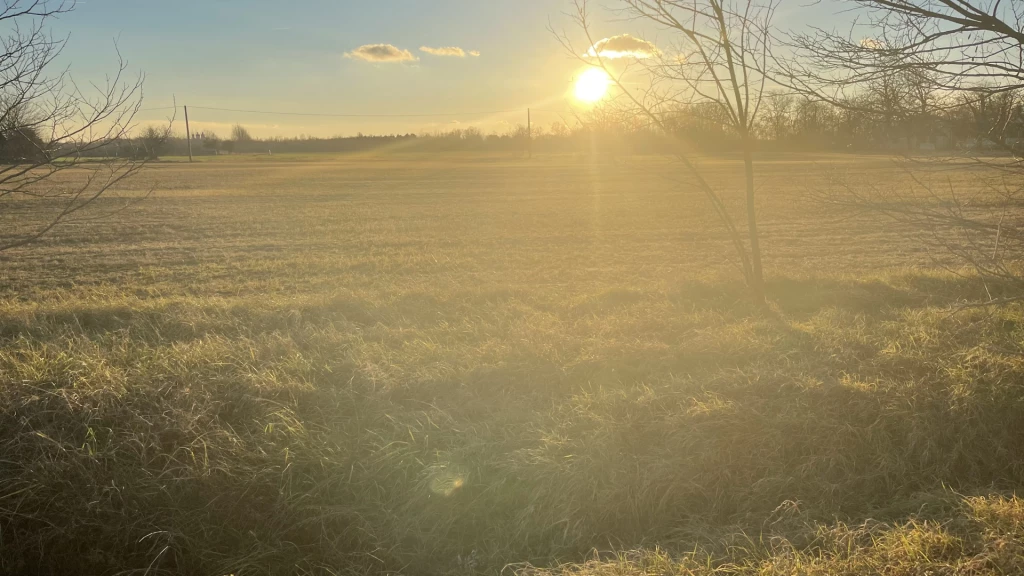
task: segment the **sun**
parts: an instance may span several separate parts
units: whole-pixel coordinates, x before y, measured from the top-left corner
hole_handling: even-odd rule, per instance
[[[607,93],[612,81],[611,77],[602,69],[598,68],[589,68],[578,77],[575,86],[575,97],[582,102],[590,103],[594,103],[602,99]]]

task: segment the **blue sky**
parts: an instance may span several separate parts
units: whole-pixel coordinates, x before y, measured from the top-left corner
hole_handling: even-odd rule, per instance
[[[570,6],[568,0],[291,0],[81,0],[74,11],[53,24],[56,34],[72,34],[65,57],[77,78],[96,78],[115,65],[114,38],[133,69],[146,72],[146,107],[169,106],[173,98],[188,106],[195,127],[226,133],[229,125],[239,121],[261,136],[318,135],[421,131],[476,124],[490,130],[525,121],[525,108],[565,110],[567,89],[582,66],[564,53],[547,28],[549,22],[557,28],[572,26],[563,14]],[[276,116],[200,110],[200,106],[254,110],[367,114],[407,114],[517,110],[506,114],[433,118],[343,119]],[[342,56],[361,45],[386,43],[412,52],[420,59],[413,63],[370,63]],[[840,8],[833,0],[809,8],[795,0],[782,6],[776,21],[784,26],[796,26],[816,14],[819,21]],[[598,27],[602,36],[631,32],[657,38],[659,31],[604,17]],[[419,46],[455,46],[480,52],[480,57],[441,57],[420,53]],[[545,126],[558,118],[555,113],[538,111],[534,119]],[[159,119],[168,112],[146,112],[143,120]]]

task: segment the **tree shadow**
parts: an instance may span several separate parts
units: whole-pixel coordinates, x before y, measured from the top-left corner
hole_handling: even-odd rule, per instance
[[[947,274],[903,273],[868,280],[823,278],[795,278],[777,277],[766,280],[767,300],[789,319],[802,320],[814,315],[827,308],[835,308],[853,313],[874,316],[890,315],[895,310],[934,307],[951,307],[970,302],[983,302],[991,298],[1015,294],[1016,287],[1009,282],[993,281],[986,282],[979,278]],[[669,297],[674,303],[701,309],[728,312],[731,316],[756,315],[763,310],[751,301],[749,289],[740,282],[712,282],[690,281],[670,293]]]
[[[69,331],[92,337],[130,330],[135,332],[159,329],[156,338],[170,341],[187,340],[215,334],[231,337],[290,330],[303,323],[325,325],[344,321],[358,327],[431,325],[441,321],[457,321],[484,308],[508,307],[515,302],[550,313],[572,317],[612,314],[635,305],[665,301],[682,310],[715,312],[731,319],[763,317],[767,310],[753,302],[744,283],[735,281],[686,281],[667,293],[646,291],[630,288],[615,288],[557,307],[546,301],[534,301],[529,291],[504,289],[470,290],[445,296],[424,292],[403,293],[389,300],[369,301],[344,292],[324,298],[312,298],[285,306],[268,301],[225,302],[202,306],[173,302],[152,304],[144,301],[107,304],[78,303],[20,311],[0,311],[0,341]],[[821,278],[772,278],[766,284],[768,300],[777,313],[790,320],[805,320],[828,308],[874,317],[891,316],[895,311],[933,307],[953,307],[968,301],[981,301],[1015,294],[1012,284],[951,275],[905,273],[872,280]]]

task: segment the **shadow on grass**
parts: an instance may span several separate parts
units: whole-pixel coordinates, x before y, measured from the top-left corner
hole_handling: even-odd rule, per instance
[[[222,305],[196,311],[183,304],[140,310],[117,306],[3,316],[2,332],[16,351],[2,358],[7,386],[0,388],[0,469],[9,490],[0,492],[0,528],[5,536],[0,568],[13,572],[89,572],[214,573],[316,571],[323,567],[353,566],[353,573],[394,573],[415,565],[423,573],[494,573],[511,561],[543,564],[582,559],[592,548],[683,547],[715,537],[797,531],[775,517],[780,509],[798,507],[801,521],[902,519],[921,514],[921,495],[950,488],[966,492],[1016,488],[1024,483],[1024,398],[1020,360],[984,350],[1006,338],[999,324],[982,324],[966,337],[929,331],[923,320],[889,321],[892,311],[948,305],[979,286],[964,279],[907,276],[883,282],[777,280],[768,287],[780,315],[749,309],[742,286],[691,284],[670,295],[675,306],[718,313],[658,326],[670,333],[647,339],[646,324],[628,324],[633,332],[588,338],[602,324],[581,322],[578,332],[550,332],[574,341],[552,342],[533,324],[493,344],[494,350],[462,349],[446,356],[439,337],[372,342],[363,356],[347,357],[351,331],[393,325],[403,338],[410,325],[446,322],[489,306],[504,309],[529,296],[502,292],[446,298],[414,294],[376,305],[345,296],[277,308],[272,304]],[[107,358],[67,337],[99,337],[120,330],[158,344],[215,333],[224,337],[212,348],[173,346]],[[665,297],[632,290],[611,290],[564,311],[566,316],[608,318]],[[237,341],[233,338],[279,331],[281,339]],[[32,338],[58,345],[41,351]]]
[[[915,309],[929,307],[950,307],[969,302],[986,301],[990,295],[997,297],[1015,294],[1013,285],[1007,282],[989,282],[987,286],[981,279],[950,274],[912,274],[906,273],[878,279],[865,280],[822,278],[771,278],[766,281],[766,292],[769,302],[777,306],[781,313],[794,319],[805,319],[827,308],[834,308],[854,313],[875,316],[886,315],[897,309]],[[670,293],[670,298],[675,304],[701,309],[721,311],[736,315],[755,315],[760,310],[751,303],[749,290],[742,282],[691,282]]]
[[[319,325],[346,322],[360,328],[426,324],[459,321],[486,308],[501,308],[517,301],[534,306],[531,293],[506,290],[491,290],[482,292],[470,291],[446,297],[428,293],[405,293],[392,301],[370,302],[348,295],[337,295],[327,299],[285,304],[253,301],[196,306],[173,302],[162,305],[146,303],[60,305],[31,311],[0,311],[0,341],[58,333],[75,333],[92,337],[131,330],[142,335],[159,328],[158,339],[176,341],[215,335],[234,337],[294,329],[300,323]],[[778,278],[769,280],[766,287],[769,300],[785,318],[802,320],[830,308],[876,317],[888,315],[897,310],[955,306],[960,303],[1013,294],[1013,286],[990,283],[987,287],[978,279],[951,275],[905,274],[877,280],[796,279]],[[765,312],[751,303],[748,290],[741,282],[687,282],[665,295],[628,288],[614,288],[561,308],[553,308],[549,302],[536,303],[537,309],[572,317],[611,314],[636,305],[666,301],[684,310],[716,312],[730,318],[757,317]]]

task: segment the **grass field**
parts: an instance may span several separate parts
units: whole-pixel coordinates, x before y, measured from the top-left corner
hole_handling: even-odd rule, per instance
[[[831,213],[804,198],[838,180],[857,186],[907,187],[908,175],[883,157],[769,158],[759,165],[759,194],[770,307],[750,305],[724,236],[703,200],[667,160],[450,156],[446,157],[239,158],[157,164],[118,196],[157,191],[114,218],[69,225],[34,246],[0,255],[0,572],[11,574],[495,574],[503,569],[558,574],[1009,574],[1024,569],[1024,504],[1012,494],[1024,479],[1024,308],[951,310],[956,303],[986,293],[977,279],[944,271],[916,242],[882,219]],[[986,173],[967,168],[941,174],[942,181],[983,201]],[[5,203],[1,218],[8,231],[39,218],[39,202]],[[704,160],[711,181],[739,191],[742,175],[731,160]]]

